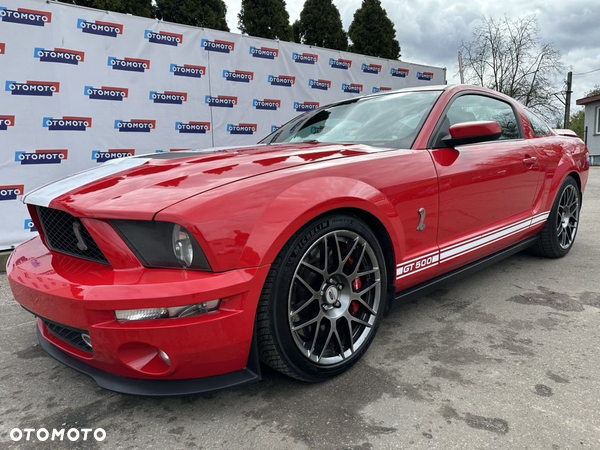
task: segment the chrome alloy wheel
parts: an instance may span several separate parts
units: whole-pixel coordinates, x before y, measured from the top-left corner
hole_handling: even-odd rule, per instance
[[[579,195],[574,185],[568,185],[562,193],[559,201],[556,219],[556,230],[559,244],[562,249],[566,249],[570,247],[574,241],[578,226],[579,208]]]
[[[326,234],[316,241],[304,254],[295,270],[288,295],[288,311],[289,327],[295,343],[302,354],[314,363],[327,366],[336,364],[350,357],[362,347],[371,333],[382,303],[380,264],[372,247],[365,239],[355,232],[347,230],[338,230]]]

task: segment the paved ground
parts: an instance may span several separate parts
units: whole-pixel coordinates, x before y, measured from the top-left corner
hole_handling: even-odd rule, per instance
[[[5,276],[0,276],[0,395],[0,447],[5,448],[34,448],[36,443],[11,443],[8,433],[12,428],[38,428],[103,427],[108,434],[104,443],[86,443],[85,447],[124,448],[285,449],[382,449],[386,448],[469,449],[600,449],[600,169],[594,169],[584,201],[579,235],[573,251],[563,260],[545,260],[519,254],[446,289],[396,310],[384,323],[366,357],[352,370],[331,382],[315,385],[302,384],[266,370],[262,383],[210,395],[163,399],[128,397],[99,389],[90,379],[67,368],[45,355],[36,342],[33,318],[13,302]],[[67,448],[67,444],[45,442],[39,448]]]

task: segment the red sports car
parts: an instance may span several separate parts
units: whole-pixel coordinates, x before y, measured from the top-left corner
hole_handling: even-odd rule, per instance
[[[486,89],[468,86],[439,86],[382,93],[342,101],[296,117],[255,146],[142,155],[113,161],[35,190],[23,198],[41,235],[22,244],[13,252],[8,264],[8,277],[16,300],[37,317],[39,343],[52,357],[94,378],[101,387],[132,394],[161,395],[201,392],[260,379],[259,361],[297,379],[316,382],[340,374],[358,361],[370,345],[383,318],[393,303],[426,293],[443,283],[526,248],[549,258],[566,256],[576,237],[583,191],[589,174],[588,152],[583,142],[568,130],[551,130],[538,116],[508,97]]]

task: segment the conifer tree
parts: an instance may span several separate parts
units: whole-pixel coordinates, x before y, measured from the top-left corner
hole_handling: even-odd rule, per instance
[[[289,15],[286,9],[286,4],[284,0],[242,0],[241,10],[238,16],[239,22],[239,27],[242,33],[247,34],[252,36],[289,41],[293,39],[292,27],[289,22]]]
[[[348,34],[352,42],[350,50],[354,52],[366,55],[392,59],[396,59],[400,58],[400,47],[399,43],[395,38],[396,31],[393,23],[381,5],[380,0],[363,0],[361,7],[355,12],[353,21],[349,28]]]

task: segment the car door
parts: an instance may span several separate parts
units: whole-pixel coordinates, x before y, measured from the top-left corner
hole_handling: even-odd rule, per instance
[[[533,203],[540,181],[540,172],[534,148],[523,139],[523,129],[518,113],[509,102],[496,97],[479,93],[462,93],[452,99],[441,118],[430,142],[431,152],[439,178],[439,213],[438,244],[440,248],[440,274],[464,265],[518,242],[527,231],[531,220]],[[443,142],[450,126],[458,123],[495,120],[501,125],[502,135],[498,140],[448,148]]]

